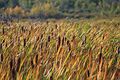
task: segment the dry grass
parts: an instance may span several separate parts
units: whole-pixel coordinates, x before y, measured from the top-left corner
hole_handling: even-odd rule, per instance
[[[0,80],[119,80],[120,78],[120,23],[119,21],[115,19],[116,20],[106,20],[80,21],[82,22],[76,21],[67,21],[65,20],[41,22],[37,21],[38,22],[24,21],[4,23],[1,22],[0,27]]]

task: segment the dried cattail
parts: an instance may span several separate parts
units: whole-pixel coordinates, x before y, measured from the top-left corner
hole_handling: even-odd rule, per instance
[[[26,39],[24,39],[23,47],[24,46],[25,48],[26,44]]]
[[[92,61],[92,51],[90,47],[89,52],[89,69],[91,67]]]
[[[48,42],[50,42],[50,36],[48,36]]]
[[[20,67],[21,59],[21,57],[18,57],[16,70],[18,72]]]
[[[70,52],[71,49],[71,45],[69,39],[67,42],[67,45],[69,49]]]
[[[23,26],[22,25],[21,29],[24,34],[25,32],[25,27]]]
[[[57,23],[55,26],[55,29],[59,28],[58,27]]]
[[[102,39],[104,40],[105,39],[105,35],[104,34]]]
[[[101,75],[103,63],[102,52],[102,46],[100,52],[99,56],[99,60],[98,71],[97,79],[101,79]]]
[[[4,26],[2,29],[2,34],[6,33],[5,32]]]
[[[3,62],[3,55],[4,54],[0,53],[0,63]]]
[[[41,34],[41,40],[43,38],[43,34]]]
[[[39,41],[39,35],[36,40],[37,41]]]
[[[63,36],[62,41],[62,45],[64,45],[65,38]]]
[[[99,57],[98,61],[99,59],[99,65],[102,59],[102,51],[103,47],[101,47]]]
[[[34,28],[31,26],[30,29],[31,30]]]
[[[28,34],[29,37],[31,35],[31,31],[29,31]]]
[[[4,44],[5,43],[5,39],[1,42]]]
[[[60,46],[61,40],[60,35],[58,38],[57,46],[57,50],[58,50]]]
[[[14,67],[11,72],[12,74],[12,80],[16,80],[16,71]]]
[[[87,76],[90,77],[90,73],[88,69],[87,72]]]
[[[34,67],[34,65],[32,57],[31,59],[31,65],[33,69]]]
[[[35,62],[37,65],[38,61],[38,54],[36,54],[35,58]]]
[[[24,26],[21,27],[22,32],[24,32]]]
[[[66,43],[67,39],[65,36],[65,41]]]
[[[46,47],[48,47],[48,42],[46,42]]]
[[[14,59],[11,59],[10,62],[10,72],[13,68],[13,63],[14,65],[13,60]]]
[[[2,43],[0,43],[0,54],[2,50]]]

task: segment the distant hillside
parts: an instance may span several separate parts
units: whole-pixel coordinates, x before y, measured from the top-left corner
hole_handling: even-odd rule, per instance
[[[84,17],[89,18],[97,16],[111,16],[120,15],[120,0],[0,0],[0,14],[4,15],[4,16],[21,17],[28,18],[26,17],[35,18],[54,18],[71,17],[75,18]]]

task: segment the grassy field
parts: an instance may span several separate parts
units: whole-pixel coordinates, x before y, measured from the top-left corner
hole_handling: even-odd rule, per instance
[[[119,80],[120,78],[120,22],[119,18],[114,18],[116,19],[85,20],[77,21],[79,20],[59,20],[37,21],[29,21],[25,20],[21,21],[5,22],[0,21],[0,80]]]

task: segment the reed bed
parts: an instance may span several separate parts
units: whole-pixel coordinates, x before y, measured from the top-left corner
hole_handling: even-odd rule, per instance
[[[54,20],[50,20],[42,22],[38,21],[34,22],[30,21],[20,21],[6,22],[8,23],[1,22],[0,25],[0,80],[119,80],[120,78],[120,21],[116,20],[107,20],[83,21],[79,21],[57,20],[59,21]]]

